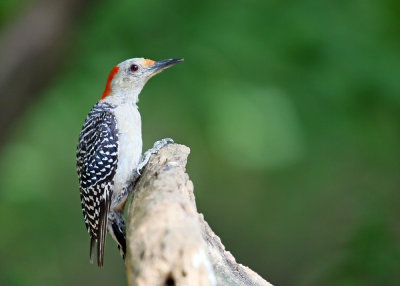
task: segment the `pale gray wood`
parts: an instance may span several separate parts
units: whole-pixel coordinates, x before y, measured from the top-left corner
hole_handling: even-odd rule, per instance
[[[197,212],[192,182],[185,169],[190,149],[184,145],[172,144],[163,148],[151,158],[134,190],[134,196],[128,210],[127,235],[127,250],[126,265],[128,285],[175,285],[179,286],[190,285],[271,285],[256,273],[247,267],[237,263],[231,253],[226,251],[220,239],[211,229],[202,215]]]

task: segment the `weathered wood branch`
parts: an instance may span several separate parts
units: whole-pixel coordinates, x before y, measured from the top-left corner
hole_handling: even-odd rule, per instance
[[[129,285],[175,285],[179,286],[188,285],[271,285],[256,273],[247,267],[237,263],[232,255],[226,251],[218,236],[213,232],[201,214],[197,212],[193,190],[193,184],[185,170],[190,149],[184,145],[173,144],[165,147],[151,158],[134,190],[134,196],[128,210],[126,270]]]

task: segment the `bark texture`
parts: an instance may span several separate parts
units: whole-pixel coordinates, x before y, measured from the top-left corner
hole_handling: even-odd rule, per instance
[[[172,144],[163,148],[151,158],[134,190],[134,195],[128,211],[127,240],[127,252],[126,265],[128,285],[175,285],[179,286],[190,285],[271,285],[256,273],[247,267],[237,263],[231,253],[226,251],[220,239],[211,229],[202,215],[197,212],[193,190],[193,184],[185,170],[190,149],[184,145]]]

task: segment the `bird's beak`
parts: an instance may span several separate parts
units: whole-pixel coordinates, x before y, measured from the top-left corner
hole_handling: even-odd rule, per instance
[[[176,59],[168,59],[155,62],[152,66],[149,67],[150,72],[154,75],[160,72],[165,69],[170,67],[184,60],[183,58],[180,58]]]

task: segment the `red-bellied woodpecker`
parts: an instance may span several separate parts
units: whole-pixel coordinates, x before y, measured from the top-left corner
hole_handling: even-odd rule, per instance
[[[156,142],[153,147],[141,157],[142,148],[141,118],[137,105],[139,95],[146,82],[153,76],[165,69],[184,60],[182,59],[169,59],[156,62],[148,59],[140,58],[134,58],[125,61],[114,67],[109,75],[104,93],[89,113],[81,131],[77,149],[77,171],[79,179],[81,202],[85,223],[91,239],[90,244],[90,261],[93,262],[93,248],[97,242],[97,250],[98,266],[102,267],[104,258],[104,250],[107,230],[116,242],[124,259],[126,249],[125,234],[125,226],[123,211],[127,200],[141,169],[147,162],[151,154],[156,152],[172,139],[167,138]]]

